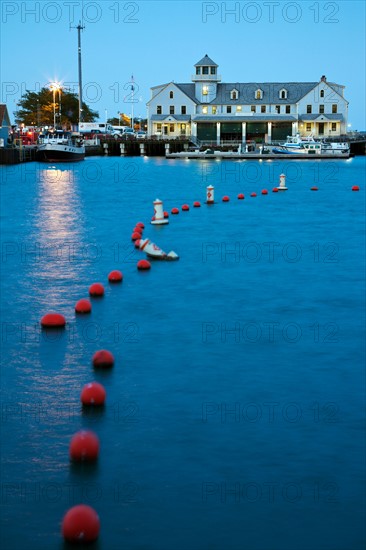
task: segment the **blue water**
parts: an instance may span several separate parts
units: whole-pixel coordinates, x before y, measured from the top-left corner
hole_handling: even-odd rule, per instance
[[[35,163],[1,168],[2,305],[1,432],[2,477],[1,508],[1,548],[14,550],[48,550],[65,548],[60,533],[61,519],[68,508],[81,502],[94,506],[101,519],[101,533],[93,548],[108,550],[358,550],[365,547],[364,508],[365,283],[365,158],[357,157],[347,161],[233,162],[170,160],[158,158],[90,158],[77,165],[54,166]],[[181,257],[178,262],[153,262],[151,272],[137,272],[136,261],[145,256],[131,245],[130,234],[137,221],[145,222],[145,235],[168,252],[173,249]],[[71,436],[82,427],[95,430],[102,444],[97,466],[70,466],[68,448]],[[105,410],[91,414],[81,410],[79,398],[82,386],[93,379],[103,383],[108,394]],[[171,217],[169,226],[150,226],[153,199],[163,199],[165,211],[199,199],[203,206]],[[87,295],[92,282],[105,283],[105,298],[94,300],[91,316],[75,317],[74,304]],[[41,332],[38,325],[43,314],[54,309],[64,314],[68,322],[65,331]],[[94,372],[90,361],[95,350],[109,348],[117,359],[112,371]],[[121,285],[108,285],[107,276],[112,269],[121,269],[125,278]],[[214,184],[217,204],[205,206],[205,188]],[[275,194],[271,192],[284,171],[289,191]],[[239,192],[245,192],[245,201],[236,200]],[[220,201],[226,193],[231,199],[228,204]],[[355,183],[361,192],[350,192]]]

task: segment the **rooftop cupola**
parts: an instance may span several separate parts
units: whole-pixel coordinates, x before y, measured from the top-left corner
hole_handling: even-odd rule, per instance
[[[217,74],[218,66],[207,54],[194,65],[195,69],[195,73],[192,77],[192,80],[195,84],[195,97],[202,103],[209,103],[215,99],[217,94],[217,85],[221,80],[221,76]]]

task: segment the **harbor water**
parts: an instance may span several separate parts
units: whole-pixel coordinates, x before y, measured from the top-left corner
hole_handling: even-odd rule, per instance
[[[205,161],[146,158],[91,157],[80,163],[59,165],[32,163],[1,168],[2,303],[1,432],[1,548],[8,550],[59,550],[66,548],[61,535],[61,521],[66,511],[76,503],[90,504],[98,513],[101,524],[99,540],[90,547],[100,550],[359,550],[365,546],[364,506],[365,442],[364,434],[365,358],[365,157],[327,161]],[[179,262],[152,261],[151,271],[139,272],[135,263],[146,255],[133,247],[131,232],[138,221],[145,223],[144,235],[167,252],[176,251]],[[69,462],[69,439],[80,429],[92,429],[101,441],[97,464],[78,466]],[[103,384],[108,396],[103,410],[83,411],[79,400],[82,387],[93,380]],[[73,310],[78,299],[88,297],[88,288],[94,281],[105,284],[105,296],[92,301],[92,314],[77,316]],[[154,199],[162,199],[166,211],[189,203],[191,210],[170,216],[168,226],[151,226]],[[50,310],[66,315],[65,330],[41,331],[40,318]],[[97,349],[108,349],[116,356],[113,369],[94,371],[91,359]],[[108,284],[108,273],[117,268],[125,275],[122,284]],[[286,175],[287,192],[272,193],[281,173]],[[207,185],[215,187],[215,205],[205,205]],[[360,185],[360,192],[351,192],[352,185]],[[193,201],[201,201],[201,208],[193,208]]]

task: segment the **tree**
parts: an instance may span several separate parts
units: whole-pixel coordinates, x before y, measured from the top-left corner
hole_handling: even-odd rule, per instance
[[[19,108],[15,113],[15,121],[19,124],[24,123],[25,126],[53,126],[54,120],[54,97],[55,99],[56,124],[65,128],[70,128],[72,124],[78,124],[78,115],[79,107],[78,98],[76,94],[63,89],[54,92],[48,88],[44,87],[38,93],[27,90],[18,103]],[[83,112],[83,120],[86,122],[93,122],[99,117],[99,113],[91,109],[84,103],[82,104]],[[61,106],[61,117],[59,116],[60,110]]]

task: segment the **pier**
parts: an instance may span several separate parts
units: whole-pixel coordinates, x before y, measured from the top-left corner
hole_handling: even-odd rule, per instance
[[[256,150],[246,153],[239,154],[235,152],[238,146],[235,142],[221,146],[222,154],[204,154],[195,152],[210,147],[210,144],[193,143],[190,139],[173,139],[169,140],[157,139],[131,140],[122,141],[111,138],[100,138],[92,145],[86,145],[86,156],[159,156],[173,159],[177,158],[236,159],[248,159],[256,160],[261,159],[282,160],[301,159],[305,160],[324,159],[345,159],[349,156],[324,154],[320,155],[288,154],[263,154]],[[6,147],[0,148],[0,165],[8,165],[37,160],[37,149],[35,145],[16,147]],[[366,136],[355,140],[348,140],[350,144],[350,156],[366,154]],[[197,151],[192,151],[194,146]]]

